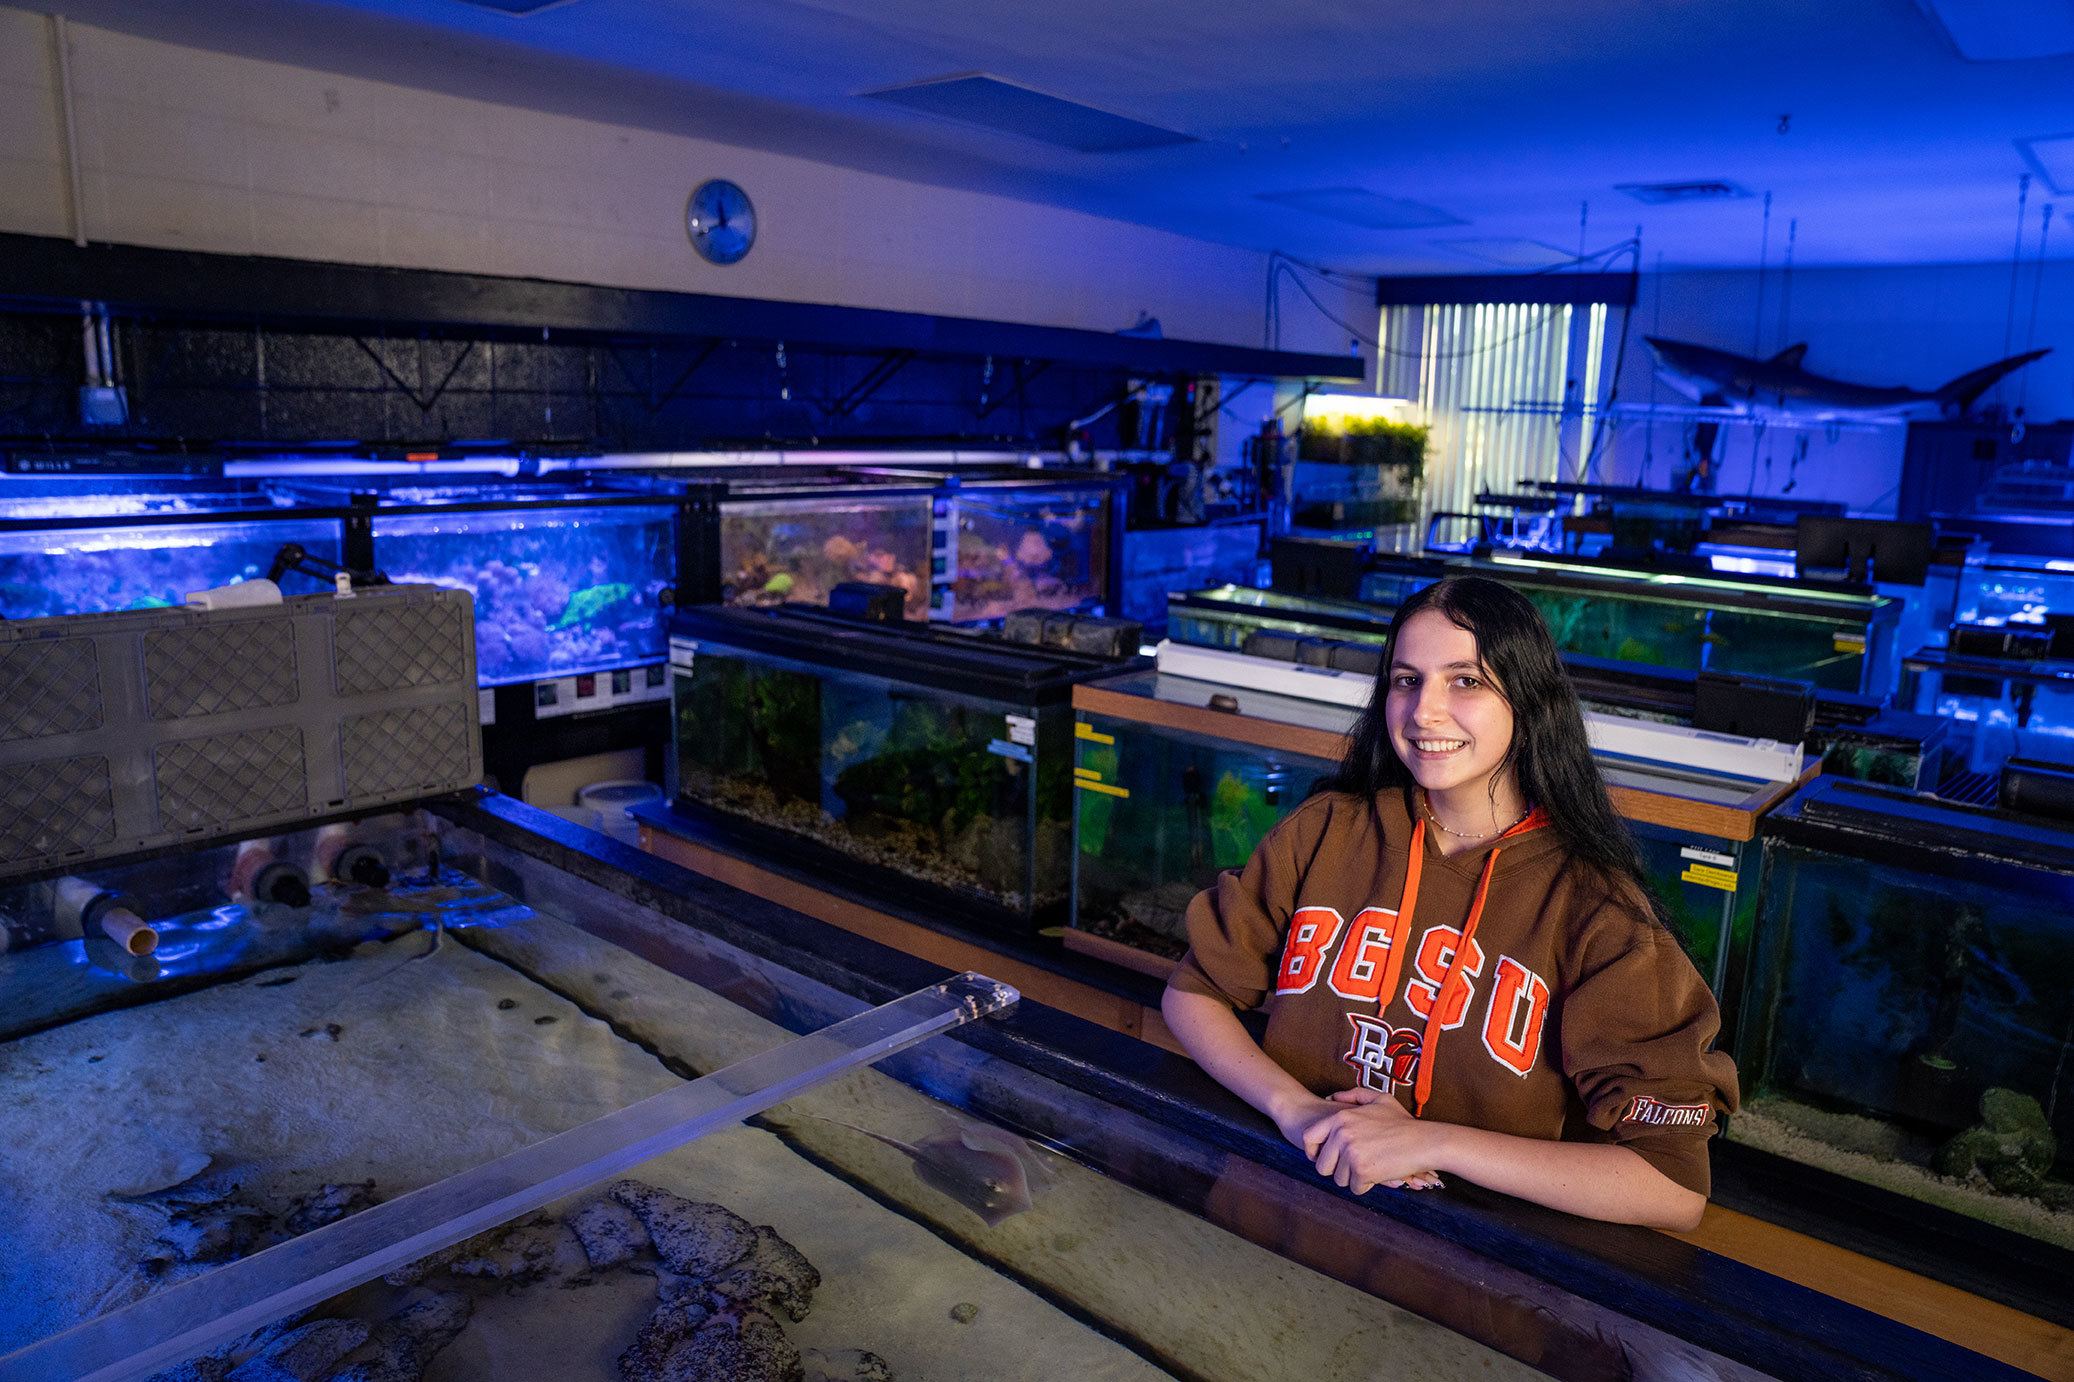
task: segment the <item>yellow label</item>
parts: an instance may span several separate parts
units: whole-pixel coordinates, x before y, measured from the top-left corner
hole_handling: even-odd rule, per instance
[[[1075,730],[1076,738],[1101,745],[1113,745],[1115,741],[1114,736],[1099,732],[1087,723],[1076,721]]]
[[[1129,790],[1095,780],[1089,780],[1084,778],[1077,781],[1075,785],[1080,789],[1118,798],[1127,798],[1131,795]]]
[[[1684,881],[1733,893],[1736,889],[1738,880],[1736,874],[1730,870],[1708,865],[1694,863],[1688,865],[1680,877]]]
[[[1855,635],[1835,634],[1833,638],[1833,650],[1840,653],[1863,654],[1866,650],[1866,641],[1864,637]]]

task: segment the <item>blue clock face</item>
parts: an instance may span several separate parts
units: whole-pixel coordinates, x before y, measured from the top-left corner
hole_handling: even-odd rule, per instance
[[[748,197],[739,186],[730,181],[715,179],[700,184],[692,193],[687,206],[687,230],[692,243],[703,258],[715,264],[726,265],[736,263],[748,253],[754,242],[756,232],[755,211]]]

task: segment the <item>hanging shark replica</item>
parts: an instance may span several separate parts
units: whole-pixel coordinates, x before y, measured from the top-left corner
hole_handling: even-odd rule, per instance
[[[1704,407],[1721,408],[1756,418],[1785,415],[1818,420],[1865,421],[1962,416],[1984,392],[2009,374],[2050,353],[2050,348],[2031,351],[1969,371],[1932,391],[1858,384],[1813,374],[1801,367],[1808,345],[1800,342],[1767,359],[1756,359],[1700,345],[1645,336],[1659,376],[1671,387]]]

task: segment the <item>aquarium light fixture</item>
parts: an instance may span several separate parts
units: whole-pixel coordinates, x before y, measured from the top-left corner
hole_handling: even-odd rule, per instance
[[[491,474],[511,478],[520,475],[519,458],[475,458],[423,463],[332,457],[275,457],[259,460],[225,462],[223,471],[226,478],[287,477],[324,475],[459,474]]]
[[[589,459],[542,461],[541,473],[577,469],[660,469],[741,466],[765,467],[922,464],[975,465],[1017,464],[1033,470],[1056,455],[1022,449],[845,450],[804,448],[791,450],[687,451],[613,454]]]

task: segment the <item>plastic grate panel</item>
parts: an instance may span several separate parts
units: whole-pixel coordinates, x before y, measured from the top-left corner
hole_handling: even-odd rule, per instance
[[[465,652],[468,631],[463,625],[463,608],[456,604],[414,603],[400,606],[367,604],[339,610],[334,657],[337,693],[347,695],[472,681]]]
[[[96,650],[92,640],[75,638],[17,643],[0,650],[0,741],[34,739],[94,730],[102,725],[103,709]]]
[[[161,745],[154,756],[161,826],[172,831],[224,826],[238,820],[304,810],[307,804],[303,737],[296,727],[285,726],[259,731],[203,737]]]
[[[108,844],[116,837],[116,820],[108,758],[101,755],[83,755],[18,765],[0,777],[0,862],[27,859]]]
[[[472,704],[445,703],[348,718],[341,725],[341,747],[346,791],[355,798],[418,790],[469,776],[468,733]]]
[[[292,624],[284,619],[209,623],[152,632],[143,639],[147,698],[156,721],[288,705],[299,697]]]

